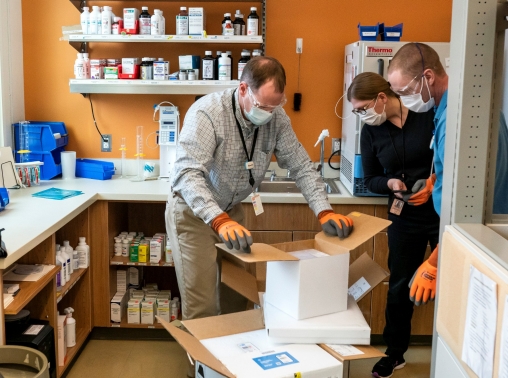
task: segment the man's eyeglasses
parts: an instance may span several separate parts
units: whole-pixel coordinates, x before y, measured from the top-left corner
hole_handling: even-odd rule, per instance
[[[365,115],[367,110],[373,101],[377,99],[375,97],[374,99],[370,101],[367,105],[361,108],[353,109],[352,112],[356,115]]]
[[[395,90],[397,89],[391,88],[397,95],[402,96],[412,95],[420,92],[421,90],[421,85],[423,82],[424,77],[421,75],[416,75],[406,86],[401,89]],[[421,80],[416,80],[421,76]]]
[[[248,94],[251,101],[254,107],[267,111],[272,112],[276,110],[277,109],[281,108],[287,103],[287,99],[285,95],[284,96],[280,104],[276,105],[264,105],[258,102],[249,86],[248,88]]]

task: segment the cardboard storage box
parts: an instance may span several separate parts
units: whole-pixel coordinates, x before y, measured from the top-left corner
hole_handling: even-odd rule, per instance
[[[252,310],[244,312],[186,321],[181,321],[190,334],[161,319],[161,322],[168,331],[190,355],[196,362],[196,377],[226,377],[257,378],[294,377],[297,372],[303,377],[316,378],[328,377],[333,378],[341,378],[343,373],[343,364],[317,345],[287,344],[289,345],[274,344],[269,341],[264,330],[262,310]]]
[[[390,221],[356,212],[349,214],[354,222],[354,230],[348,238],[342,239],[326,235],[322,232],[316,235],[315,239],[278,244],[271,246],[265,244],[255,243],[251,246],[251,253],[228,249],[224,244],[217,244],[217,247],[242,263],[250,263],[267,262],[266,287],[266,301],[270,303],[295,319],[303,319],[347,310],[349,253],[389,225]],[[258,302],[257,293],[256,279],[248,273],[237,267],[232,266],[223,259],[222,282],[254,302]],[[286,252],[294,252],[311,249],[321,252],[329,256],[302,260]],[[378,283],[387,276],[381,274],[381,279]]]

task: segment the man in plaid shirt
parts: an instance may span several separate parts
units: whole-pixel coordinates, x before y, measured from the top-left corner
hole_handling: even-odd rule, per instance
[[[328,201],[323,180],[313,166],[307,153],[297,139],[288,117],[282,107],[286,102],[284,91],[286,81],[284,69],[276,59],[268,57],[258,57],[250,60],[244,69],[238,88],[210,94],[200,99],[192,105],[186,115],[177,150],[177,157],[170,176],[171,190],[166,211],[166,227],[173,254],[182,303],[182,319],[190,319],[217,315],[220,311],[218,286],[220,281],[215,244],[222,241],[231,248],[248,250],[253,241],[250,232],[241,225],[243,214],[240,202],[253,193],[262,181],[274,154],[279,166],[290,170],[304,196],[321,223],[325,232],[344,238],[352,231],[353,222],[349,217],[334,213]]]

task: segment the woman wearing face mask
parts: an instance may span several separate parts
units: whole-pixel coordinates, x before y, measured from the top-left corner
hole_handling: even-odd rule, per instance
[[[405,366],[404,354],[408,348],[411,331],[411,321],[414,303],[409,298],[409,284],[415,272],[424,260],[427,244],[433,249],[438,242],[439,232],[439,217],[434,210],[430,189],[416,195],[404,193],[409,189],[418,190],[416,183],[429,177],[434,152],[429,148],[433,135],[434,124],[433,122],[434,112],[416,113],[406,108],[383,77],[374,73],[363,73],[355,77],[346,95],[353,106],[353,111],[365,124],[361,133],[361,153],[366,187],[373,193],[388,194],[388,219],[393,222],[388,228],[388,241],[389,249],[388,266],[391,273],[385,314],[386,324],[383,335],[387,347],[386,356],[376,363],[372,371],[373,377],[390,377],[394,371]]]

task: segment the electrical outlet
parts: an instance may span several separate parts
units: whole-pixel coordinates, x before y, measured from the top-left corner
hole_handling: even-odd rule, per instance
[[[341,150],[341,139],[339,138],[332,138],[332,153],[336,152]]]
[[[296,53],[298,54],[302,54],[303,50],[303,38],[297,38],[296,41]]]
[[[110,134],[103,134],[103,138],[101,138],[101,152],[111,152],[112,150],[112,135]]]

